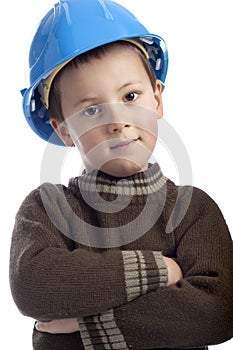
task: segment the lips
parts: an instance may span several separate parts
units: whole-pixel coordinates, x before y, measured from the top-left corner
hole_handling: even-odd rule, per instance
[[[138,139],[127,139],[116,143],[111,146],[110,145],[110,149],[122,149],[127,147],[130,146],[130,145],[135,143]]]

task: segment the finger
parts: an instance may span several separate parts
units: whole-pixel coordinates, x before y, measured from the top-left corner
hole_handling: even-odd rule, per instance
[[[35,324],[35,327],[37,331],[42,332],[48,332],[48,324],[46,323],[41,322],[37,321]]]
[[[35,322],[35,327],[37,331],[40,331],[40,322],[36,321],[38,322]]]

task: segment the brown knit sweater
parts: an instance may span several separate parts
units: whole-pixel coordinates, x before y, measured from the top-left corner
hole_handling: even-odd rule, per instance
[[[15,303],[23,314],[42,321],[77,317],[80,327],[80,332],[69,334],[52,335],[33,331],[33,348],[37,350],[120,349],[192,349],[223,342],[233,337],[233,261],[232,240],[223,217],[216,203],[204,192],[199,189],[188,186],[179,187],[162,175],[158,164],[154,164],[147,170],[124,179],[112,177],[101,172],[86,174],[71,180],[68,187],[46,183],[31,192],[22,204],[17,214],[12,240],[10,258],[10,286]],[[167,269],[163,262],[162,255],[175,258],[182,269],[184,278],[172,287],[167,287]]]

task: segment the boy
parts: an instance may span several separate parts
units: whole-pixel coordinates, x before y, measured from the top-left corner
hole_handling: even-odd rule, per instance
[[[218,207],[207,194],[196,188],[177,186],[162,174],[158,164],[149,164],[149,159],[155,147],[157,138],[157,119],[163,116],[162,91],[167,71],[167,53],[164,41],[157,36],[150,34],[128,11],[111,1],[83,0],[65,0],[59,2],[42,20],[32,43],[30,55],[31,73],[31,88],[24,90],[24,113],[32,129],[43,138],[55,144],[75,145],[80,152],[85,166],[85,172],[79,177],[70,180],[68,187],[59,185],[43,184],[29,194],[18,211],[11,246],[10,280],[13,297],[21,312],[37,320],[33,334],[33,349],[154,349],[161,348],[186,349],[205,348],[209,344],[221,343],[231,338],[233,333],[233,304],[232,297],[233,275],[232,242],[227,226]]]

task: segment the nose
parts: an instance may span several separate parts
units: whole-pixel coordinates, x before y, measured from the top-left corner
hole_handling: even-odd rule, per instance
[[[108,132],[111,133],[120,133],[125,128],[129,128],[131,125],[129,118],[128,119],[126,111],[125,112],[123,106],[121,106],[121,104],[116,103],[118,104],[113,104],[110,106],[108,108],[107,127]]]
[[[125,128],[131,127],[129,126],[131,125],[123,122],[117,122],[115,123],[111,123],[107,125],[108,132],[113,133],[118,133],[123,132],[121,131]]]

